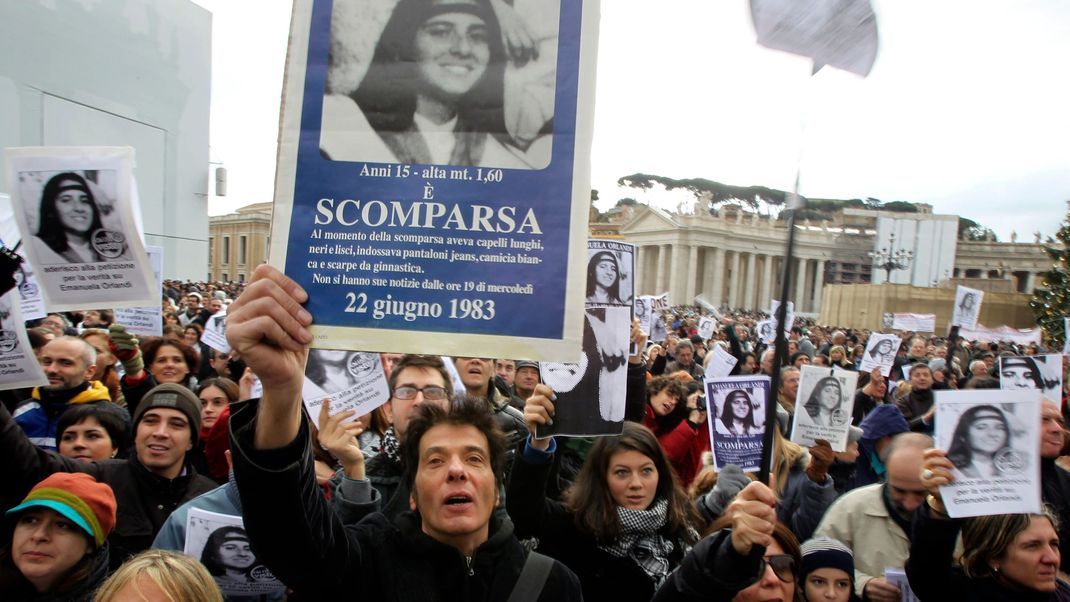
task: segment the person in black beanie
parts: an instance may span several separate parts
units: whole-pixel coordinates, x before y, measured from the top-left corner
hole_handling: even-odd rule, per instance
[[[801,547],[802,560],[799,572],[799,585],[805,601],[810,602],[826,601],[831,602],[861,602],[854,590],[854,561],[852,551],[840,541],[827,537],[816,537],[804,542]]]

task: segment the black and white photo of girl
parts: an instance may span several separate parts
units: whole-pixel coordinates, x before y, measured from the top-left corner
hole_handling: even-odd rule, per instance
[[[593,240],[589,242],[585,303],[586,307],[632,306],[634,279],[631,246],[618,245],[627,249],[604,248],[609,244]]]
[[[957,289],[951,324],[970,328],[976,327],[984,292],[959,285]]]
[[[1062,379],[1062,356],[1055,354],[1006,357],[999,358],[998,372],[1001,389],[1039,389],[1045,397],[1057,403],[1061,403]]]
[[[320,145],[323,157],[337,161],[366,161],[387,163],[464,165],[538,170],[549,164],[552,137],[559,1],[551,0],[335,0],[333,7]]]
[[[888,376],[894,364],[896,353],[901,343],[898,335],[890,334],[872,333],[869,338],[859,370],[863,372],[869,372],[876,367],[880,368],[882,375]]]
[[[114,208],[116,173],[110,170],[85,171],[47,172],[19,172],[20,184],[24,190],[40,190],[38,204],[26,203],[22,208],[33,235],[31,239],[38,262],[42,265],[92,263],[130,259],[125,230]]]
[[[763,435],[763,430],[757,423],[756,410],[760,409],[760,404],[756,404],[748,393],[740,388],[729,392],[724,397],[723,401],[717,407],[718,415],[715,427],[719,433],[738,437],[746,436]]]
[[[964,411],[954,429],[947,456],[955,466],[956,477],[976,479],[1018,475],[1022,473],[1028,465],[1028,453],[1013,446],[1014,441],[1012,425],[1003,411],[994,405],[978,405]]]

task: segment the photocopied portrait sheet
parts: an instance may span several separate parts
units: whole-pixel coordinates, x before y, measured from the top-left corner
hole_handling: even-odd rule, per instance
[[[311,349],[306,365],[303,393],[304,404],[310,418],[314,423],[318,422],[322,405],[325,399],[330,399],[329,412],[331,416],[346,410],[354,410],[354,414],[348,422],[370,412],[386,403],[390,398],[388,382],[378,353],[341,350]]]
[[[937,447],[947,451],[947,458],[955,465],[952,484],[940,487],[941,497],[949,515],[954,518],[995,514],[1040,512],[1041,503],[1040,484],[1039,432],[1041,420],[1041,396],[1039,390],[1018,389],[1014,390],[975,390],[935,391],[935,438]]]
[[[984,293],[983,291],[959,285],[956,290],[956,295],[950,325],[971,329],[976,327]]]
[[[704,384],[708,406],[707,418],[715,469],[719,472],[728,464],[736,464],[744,471],[756,471],[760,469],[767,403],[770,384],[770,378],[763,376],[728,376],[716,378],[706,378]]]
[[[36,357],[29,340],[21,313],[17,287],[0,296],[0,389],[5,390],[41,386],[49,383]]]
[[[1042,354],[1041,355],[1008,357],[999,357],[998,374],[1001,389],[1039,389],[1044,397],[1061,406],[1062,396],[1063,372],[1063,360],[1060,354]]]
[[[162,308],[160,302],[146,307],[120,308],[115,310],[115,322],[124,325],[129,333],[144,336],[161,336],[163,325]],[[163,248],[159,246],[147,245],[145,247],[153,272],[155,280],[159,289],[163,289],[162,269],[163,263]]]
[[[315,348],[462,355],[478,348],[487,356],[553,361],[573,360],[581,348],[590,186],[589,160],[591,148],[599,2],[586,0],[521,0],[473,3],[460,13],[443,13],[433,5],[414,2],[295,0],[290,30],[269,260],[308,291]],[[466,41],[470,52],[463,70],[444,68],[433,60],[437,42],[422,35],[428,23]],[[618,275],[634,278],[631,262]]]
[[[836,370],[825,367],[803,365],[800,370],[800,378],[795,405],[791,440],[805,447],[815,446],[817,438],[828,441],[834,451],[845,451],[849,429],[851,423],[855,391],[859,373],[845,370]]]
[[[704,340],[708,340],[712,338],[716,330],[717,323],[714,319],[707,317],[703,317],[699,320],[698,333]]]
[[[184,553],[198,560],[206,567],[225,596],[256,596],[284,591],[287,587],[277,579],[268,568],[260,563],[252,550],[243,525],[242,517],[218,513],[196,508],[190,508],[187,515]]]
[[[577,362],[540,362],[540,372],[543,383],[551,387],[556,395],[553,425],[539,425],[536,436],[558,435],[581,436],[613,435],[622,433],[626,401],[630,315],[629,308],[618,307],[588,308],[584,314],[583,348]]]
[[[893,367],[897,350],[901,344],[900,336],[893,334],[884,334],[875,332],[870,335],[860,364],[859,371],[865,373],[871,372],[875,367],[879,367],[882,375],[888,377]]]
[[[220,353],[225,354],[229,353],[231,348],[226,338],[226,319],[227,317],[225,308],[210,316],[206,321],[204,327],[204,331],[201,337],[201,341],[213,349]]]
[[[728,376],[739,360],[719,345],[714,344],[708,353],[712,355],[706,367],[705,374],[705,379],[718,378]]]
[[[0,243],[15,252],[23,261],[15,276],[20,302],[20,309],[25,320],[33,320],[43,318],[47,315],[43,298],[32,267],[26,258],[26,254],[22,244],[19,227],[12,209],[10,196],[6,194],[0,194]]]
[[[5,149],[5,173],[12,197],[13,212],[19,227],[23,249],[35,274],[48,311],[65,311],[96,307],[141,307],[160,303],[160,293],[154,282],[150,263],[136,228],[133,212],[133,149],[128,147],[26,147]]]
[[[612,307],[625,306],[630,308],[634,315],[634,296],[635,282],[634,245],[618,241],[594,239],[589,239],[588,244],[588,264],[586,279],[585,307]]]

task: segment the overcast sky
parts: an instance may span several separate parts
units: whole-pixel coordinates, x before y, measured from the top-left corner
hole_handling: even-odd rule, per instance
[[[645,195],[616,185],[617,178],[638,172],[677,178],[701,177],[730,184],[790,189],[800,163],[803,195],[826,198],[873,198],[931,203],[937,213],[960,214],[993,228],[1003,241],[1015,230],[1021,240],[1031,240],[1034,231],[1052,235],[1066,212],[1070,187],[1070,2],[1051,0],[873,0],[881,39],[877,61],[868,79],[828,68],[811,77],[809,60],[757,46],[746,0],[603,0],[601,14],[592,182],[607,206],[625,196],[670,206],[680,198],[657,191]],[[272,198],[279,105],[291,5],[288,0],[193,0],[213,12],[211,158],[228,167],[228,197],[211,199],[211,215]]]

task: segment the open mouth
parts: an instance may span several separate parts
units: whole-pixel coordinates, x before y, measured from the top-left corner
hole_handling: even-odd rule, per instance
[[[449,496],[445,501],[445,505],[450,506],[457,506],[467,504],[472,502],[472,498],[470,496],[463,494],[459,494],[457,495]]]

